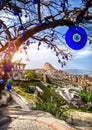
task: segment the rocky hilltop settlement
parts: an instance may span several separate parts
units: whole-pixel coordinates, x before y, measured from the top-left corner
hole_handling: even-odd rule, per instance
[[[52,87],[55,91],[57,93],[65,99],[68,103],[73,105],[74,107],[79,108],[85,105],[84,104],[84,103],[80,96],[80,91],[84,89],[92,91],[92,77],[90,77],[87,75],[77,75],[71,74],[67,72],[60,70],[56,69],[49,63],[45,63],[43,67],[40,69],[38,69],[32,70],[33,71],[38,75],[36,76],[41,78],[35,78],[34,82],[37,81],[42,81],[45,83],[43,84],[49,83],[53,86]],[[24,76],[24,73],[22,73],[21,78],[20,77],[18,79],[22,79],[22,81],[24,81],[26,77],[26,81],[31,81],[33,80]],[[32,71],[30,70],[26,70],[28,71],[26,72],[30,72]],[[39,89],[38,86],[37,88]],[[19,74],[17,75],[19,76]],[[92,106],[92,103],[91,104]]]
[[[64,71],[55,69],[50,63],[45,63],[43,67],[41,68],[43,69],[38,69],[37,68],[36,73],[40,74],[44,76],[44,81],[49,80],[53,83],[62,87],[66,86],[70,85],[68,86],[72,85],[76,87],[81,87],[86,88],[87,86],[87,89],[92,90],[92,77],[90,77],[87,75],[82,75],[84,76],[78,75],[76,75],[65,72]]]

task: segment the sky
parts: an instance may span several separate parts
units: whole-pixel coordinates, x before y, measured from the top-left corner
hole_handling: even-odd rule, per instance
[[[92,46],[92,45],[90,45],[91,47],[87,47],[90,46],[88,45],[83,49],[80,51],[74,51],[72,52],[73,56],[73,59],[70,61],[68,61],[66,67],[62,68],[60,64],[58,62],[57,57],[56,57],[54,52],[52,52],[52,50],[45,48],[47,47],[42,46],[38,52],[37,47],[36,45],[31,45],[34,47],[30,47],[30,49],[28,53],[29,59],[30,57],[30,61],[27,65],[26,68],[41,68],[45,63],[46,62],[50,63],[56,68],[61,70],[64,69],[79,69],[88,70],[92,70],[92,50],[91,52]]]
[[[61,70],[72,69],[81,69],[86,71],[87,70],[91,71],[92,69],[92,45],[90,45],[87,43],[85,47],[79,51],[77,51],[71,50],[72,56],[73,54],[73,59],[67,62],[67,64],[63,69],[61,66],[58,62],[58,60],[56,56],[54,51],[48,48],[43,44],[41,45],[39,50],[37,50],[37,44],[35,43],[33,44],[31,44],[28,49],[27,54],[27,56],[25,53],[21,54],[23,53],[19,53],[15,54],[14,60],[15,58],[15,61],[17,57],[20,57],[20,60],[22,57],[22,61],[27,64],[25,69],[29,69],[42,68],[45,63],[47,62],[51,64],[57,69]],[[31,59],[29,60],[31,61],[26,61],[27,58]]]
[[[20,53],[20,57],[24,58],[23,59],[24,62],[26,58],[28,58],[31,60],[25,63],[27,63],[26,68],[27,69],[42,68],[42,67],[46,62],[50,63],[56,68],[60,70],[73,69],[81,69],[86,71],[87,70],[91,71],[92,69],[92,44],[90,45],[88,41],[86,45],[83,49],[82,49],[78,51],[70,50],[73,56],[73,59],[72,60],[67,62],[67,64],[63,69],[61,66],[58,62],[58,60],[56,56],[55,57],[55,52],[50,49],[49,49],[45,46],[43,44],[40,46],[40,50],[37,50],[37,44],[35,43],[36,44],[31,44],[28,49],[27,53],[29,54],[26,55],[22,54],[22,56]],[[70,0],[71,2],[71,8],[75,6],[75,7],[79,7],[81,4],[80,5],[80,0],[79,1],[77,0],[73,1],[75,0]],[[66,32],[65,28],[62,28],[62,32]],[[59,32],[61,28],[58,28],[58,30]],[[17,53],[15,57],[19,56],[19,53],[17,56]],[[89,33],[88,31],[87,33]]]
[[[79,51],[75,51],[71,50],[72,56],[73,54],[73,58],[72,60],[67,62],[67,64],[63,69],[61,66],[58,62],[58,60],[55,54],[55,52],[48,48],[43,44],[40,46],[40,50],[37,50],[37,43],[31,44],[28,49],[27,54],[27,55],[24,53],[19,53],[18,51],[17,55],[16,53],[13,59],[15,59],[15,60],[19,57],[21,60],[21,57],[24,63],[26,61],[26,65],[27,64],[25,68],[26,69],[42,68],[43,65],[47,62],[51,64],[56,68],[60,70],[73,69],[82,69],[86,71],[87,70],[91,71],[92,69],[92,43],[90,46],[88,42],[87,42],[86,46],[82,49]],[[71,2],[71,8],[75,6],[75,7],[80,6],[80,0],[79,1],[77,0],[73,1],[75,0],[70,0]],[[61,28],[59,26],[57,30],[61,32],[61,30],[64,34],[68,28],[65,29],[65,27]],[[44,9],[45,15],[49,13],[49,12],[45,10],[47,9]],[[25,20],[22,22],[24,22],[28,19],[25,19],[23,16],[22,20]],[[27,59],[29,58],[30,61],[28,61],[25,60]],[[10,15],[9,17],[11,17]],[[87,33],[89,33],[88,31]]]

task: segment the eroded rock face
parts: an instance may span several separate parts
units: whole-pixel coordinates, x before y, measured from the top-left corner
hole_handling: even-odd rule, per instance
[[[77,87],[73,87],[67,88],[68,87],[64,88],[66,87],[62,88],[58,87],[55,91],[61,96],[69,103],[73,105],[74,107],[78,108],[82,106],[83,104],[84,106],[84,103],[81,98],[79,94],[79,93],[81,90],[81,89]]]
[[[6,91],[7,90],[2,90],[1,94],[0,97],[1,95],[0,100],[0,106],[4,106],[8,105],[11,100],[11,97],[10,92]]]
[[[88,113],[80,112],[77,111],[73,112],[67,111],[69,112],[66,112],[65,116],[66,114],[66,119],[65,117],[66,121],[67,122],[70,124],[81,127],[83,126],[84,127],[92,127],[92,113]]]
[[[45,63],[43,67],[42,68],[42,69],[47,70],[57,70],[49,63]]]
[[[60,70],[59,70],[55,68],[49,63],[45,63],[43,67],[41,68],[43,69],[38,69],[35,71],[39,74],[47,75],[45,76],[48,77],[51,82],[59,86],[64,87],[64,85],[67,86],[65,85],[72,84],[74,86],[78,86],[76,87],[81,86],[83,88],[87,87],[89,90],[92,90],[92,77],[90,77],[86,75],[83,76],[71,74],[67,72]]]

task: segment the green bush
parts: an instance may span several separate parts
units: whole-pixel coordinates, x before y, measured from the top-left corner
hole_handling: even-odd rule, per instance
[[[63,119],[63,115],[64,109],[61,108],[61,103],[56,102],[55,98],[53,97],[51,97],[51,100],[50,98],[48,102],[45,101],[39,102],[36,103],[36,107],[32,109],[39,110],[40,110],[51,113],[53,115],[57,118],[59,119]]]
[[[92,102],[92,92],[85,89],[83,89],[82,91],[81,89],[80,95],[83,100],[85,103],[90,102]]]
[[[49,88],[51,88],[51,85],[49,84],[46,86]]]
[[[45,84],[40,83],[36,83],[38,82],[34,83],[35,85],[40,87],[43,91],[43,95],[39,95],[38,100],[38,102],[36,102],[36,107],[32,109],[39,110],[40,110],[48,112],[55,116],[55,117],[59,119],[63,119],[63,111],[65,111],[65,110],[61,108],[61,106],[66,104],[66,101],[52,89],[47,86],[43,85]]]
[[[88,106],[87,109],[87,111],[92,112],[92,106]]]
[[[28,86],[25,88],[25,92],[28,93],[34,93],[34,87],[30,86]]]
[[[38,95],[36,102],[36,107],[35,107],[32,109],[39,110],[40,110],[48,112],[55,116],[56,118],[61,119],[63,118],[63,113],[64,109],[61,108],[61,106],[66,104],[66,101],[59,95],[54,91],[55,90],[50,88],[50,87],[44,85],[43,83],[39,82],[30,82],[26,83],[24,82],[19,83],[21,84],[21,87],[22,91],[26,93],[27,94],[33,93],[34,91],[35,85],[36,86],[37,86],[43,90],[43,94],[42,95]],[[33,85],[34,87],[32,87]]]
[[[26,75],[26,78],[30,79],[34,80],[32,79],[37,79],[37,75],[34,70],[31,70],[27,72],[24,72],[24,75]]]
[[[86,112],[92,112],[92,106],[86,106],[82,108],[81,107],[81,111]]]
[[[34,93],[34,91],[35,87],[31,86],[30,83],[31,82],[20,82],[20,85],[24,92],[29,93]]]

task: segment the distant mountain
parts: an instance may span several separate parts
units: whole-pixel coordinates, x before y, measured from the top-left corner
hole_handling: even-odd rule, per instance
[[[78,75],[85,75],[92,76],[92,71],[88,70],[78,69],[67,69],[62,71],[61,72],[65,73],[63,72],[67,72],[71,74]],[[47,70],[58,71],[57,69],[53,67],[50,63],[45,63],[42,69]],[[59,71],[59,72],[60,72],[60,71]]]
[[[88,70],[76,69],[66,69],[68,70],[63,70],[66,72],[77,75],[85,75],[92,76],[92,71]]]
[[[46,62],[43,66],[42,69],[47,70],[56,70],[50,63]]]

